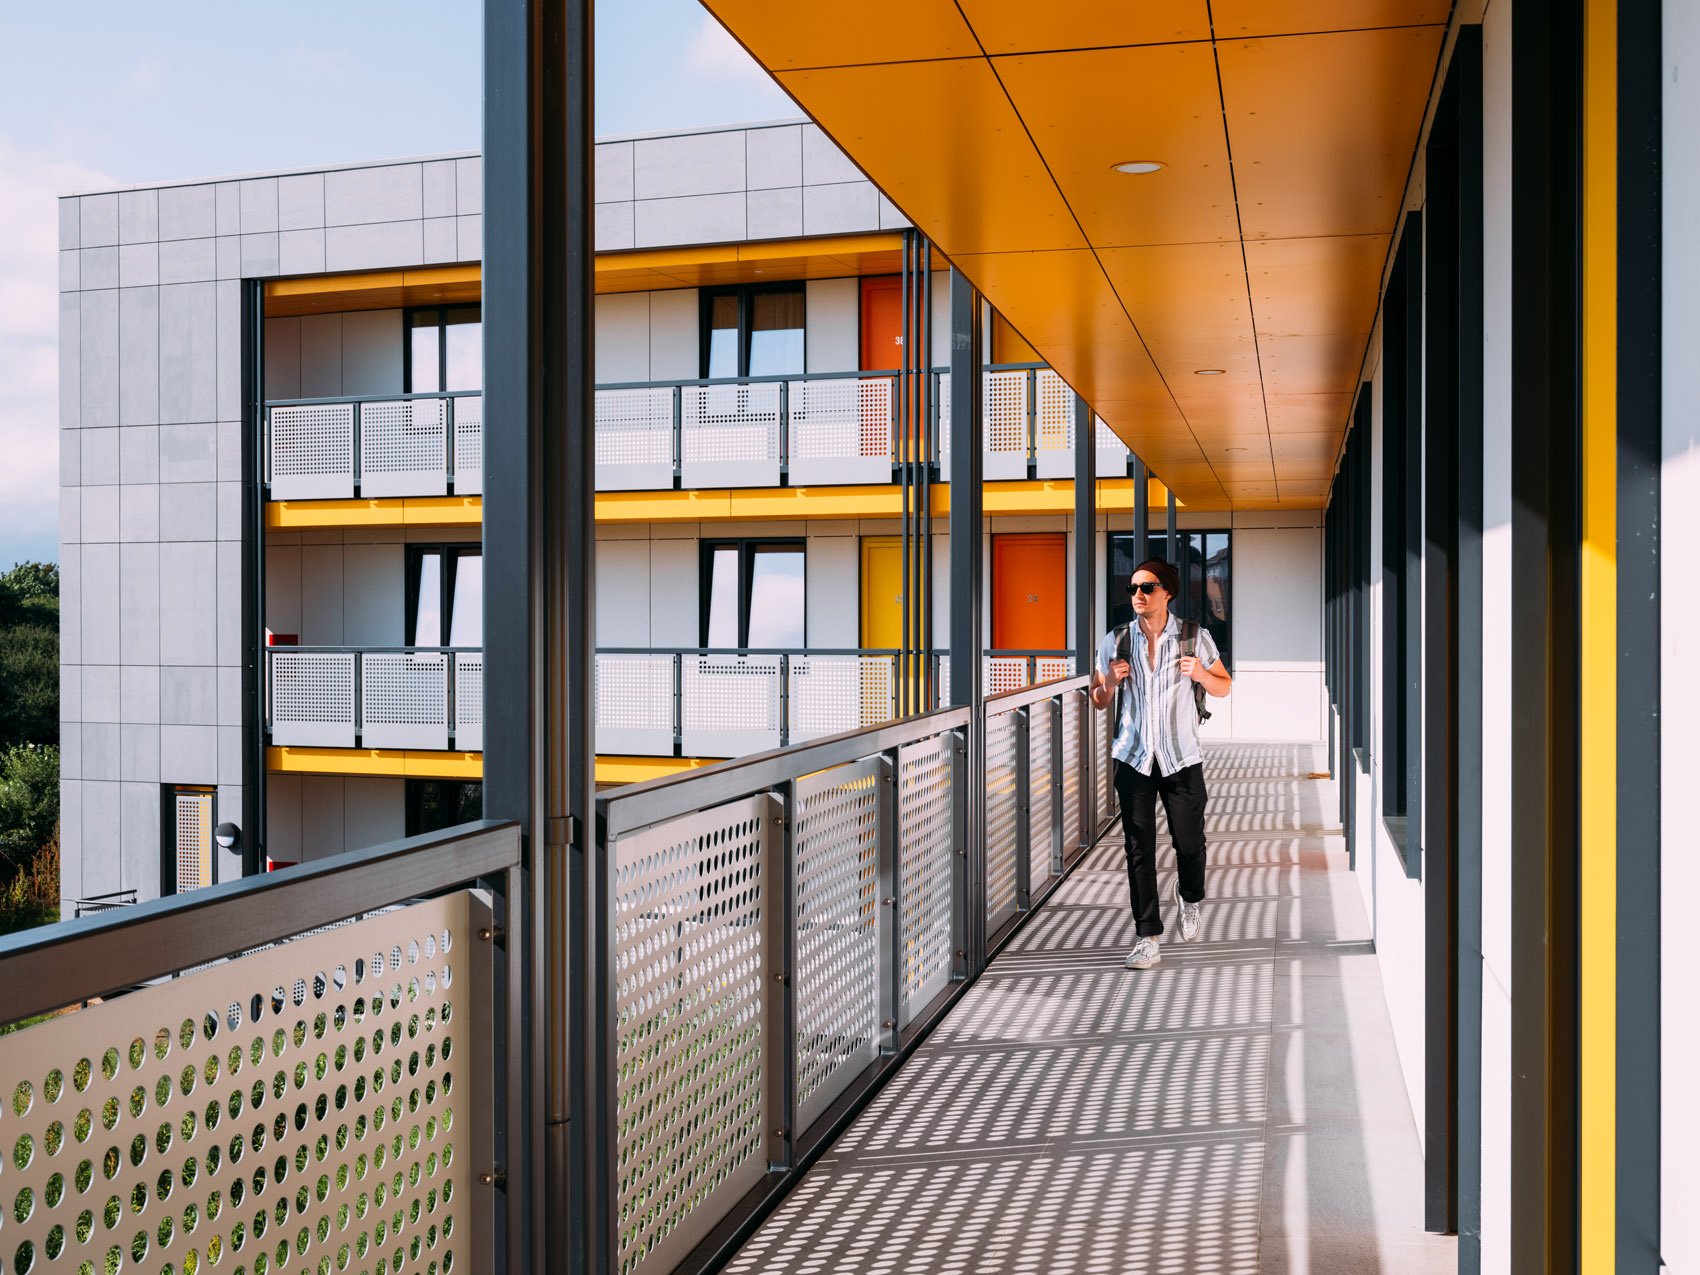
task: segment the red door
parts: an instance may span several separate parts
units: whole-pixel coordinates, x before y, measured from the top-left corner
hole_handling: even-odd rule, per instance
[[[993,536],[992,610],[992,649],[1061,651],[1066,645],[1066,537],[1062,534],[999,534]]]
[[[901,334],[902,322],[902,304],[901,281],[898,276],[865,277],[861,281],[861,352],[860,371],[897,370],[902,364]]]

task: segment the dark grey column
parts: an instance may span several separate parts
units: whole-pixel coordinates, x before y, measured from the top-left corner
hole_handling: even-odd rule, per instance
[[[975,974],[983,967],[985,953],[983,750],[982,595],[984,577],[981,392],[983,363],[979,295],[966,278],[953,268],[950,279],[950,418],[951,440],[950,477],[950,704],[972,709],[968,741],[967,828],[967,968]]]
[[[596,905],[608,888],[595,852],[592,697],[594,552],[592,19],[591,0],[494,0],[485,7],[484,197],[485,485],[486,642],[485,813],[522,822],[529,897],[517,910],[526,923],[519,967],[526,971],[531,1067],[529,1138],[541,1140],[528,1156],[508,1149],[510,1192],[529,1192],[538,1269],[600,1271],[611,1267],[614,1230],[608,1142],[610,1052],[604,934],[608,909]]]
[[[1075,507],[1074,511],[1075,561],[1073,596],[1075,604],[1077,675],[1090,672],[1096,651],[1095,602],[1097,577],[1096,554],[1096,466],[1093,412],[1087,401],[1077,395],[1075,399]]]
[[[1149,556],[1149,472],[1142,459],[1135,455],[1131,459],[1131,469],[1133,486],[1133,560],[1135,565]]]
[[[1177,505],[1173,491],[1165,484],[1167,501],[1166,512],[1166,532],[1167,536],[1165,556],[1171,563],[1175,563],[1177,552]]]

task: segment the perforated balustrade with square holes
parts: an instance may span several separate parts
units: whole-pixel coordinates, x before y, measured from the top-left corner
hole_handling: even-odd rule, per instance
[[[9,1275],[43,1272],[265,1275],[287,1272],[450,1275],[490,1268],[472,1228],[472,1164],[483,1139],[466,1104],[486,1041],[471,1031],[463,1001],[488,975],[483,945],[471,936],[485,913],[474,897],[463,893],[381,914],[235,959],[31,1025],[0,1039],[0,1074],[6,1078],[0,1129],[5,1158],[0,1174],[0,1270]]]

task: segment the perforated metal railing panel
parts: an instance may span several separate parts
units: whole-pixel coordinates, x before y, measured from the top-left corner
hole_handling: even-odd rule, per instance
[[[1070,656],[1040,656],[1035,658],[1035,684],[1051,681],[1066,679],[1074,675],[1074,658]]]
[[[1028,389],[1029,377],[1026,371],[986,372],[982,400],[983,428],[986,444],[986,469],[988,477],[1010,477],[1016,465],[1025,476],[1029,432]]]
[[[758,794],[621,837],[613,846],[614,883],[618,1241],[620,1269],[670,1269],[765,1171],[764,1137],[770,1123],[763,1060],[765,971],[771,866],[779,836],[779,802]]]
[[[1026,687],[1030,684],[1029,673],[1029,663],[1026,656],[1013,657],[984,657],[982,675],[985,695],[991,696]]]
[[[274,499],[348,498],[353,492],[353,407],[350,403],[306,406],[283,406],[268,408],[268,479]]]
[[[415,494],[441,494],[446,492],[447,464],[446,445],[447,405],[442,398],[365,402],[360,408],[360,487],[364,496],[399,496]]]
[[[595,658],[595,721],[597,748],[604,752],[641,752],[660,749],[671,753],[673,739],[674,657],[668,654],[628,653],[599,653]]]
[[[483,430],[482,397],[478,395],[460,395],[451,400],[454,437],[454,481],[457,494],[481,494],[483,487]]]
[[[1028,713],[1028,770],[1029,886],[1036,891],[1050,877],[1052,866],[1052,815],[1054,808],[1052,752],[1052,706],[1048,700],[1030,706]]]
[[[456,748],[476,752],[482,749],[483,715],[483,652],[457,652],[454,656],[455,666],[454,688]]]
[[[0,1176],[0,1270],[16,1275],[49,1270],[197,1275],[205,1269],[266,1275],[270,1272],[476,1272],[491,1269],[490,1237],[475,1233],[473,1166],[487,1153],[490,1115],[473,1101],[490,1079],[489,1034],[471,1030],[467,998],[490,995],[487,948],[473,937],[488,915],[474,895],[463,892],[375,916],[244,956],[29,1026],[0,1039],[0,1140],[5,1156]]]
[[[447,656],[441,653],[367,653],[362,654],[361,667],[362,743],[367,747],[408,747],[439,750],[447,748]]]
[[[1012,713],[1005,712],[988,718],[986,725],[985,798],[986,913],[988,931],[994,931],[1014,914],[1016,907],[1017,785],[1016,758],[1017,746],[1015,718]]]
[[[213,794],[209,792],[177,792],[174,797],[175,867],[178,892],[205,887],[213,883],[212,835]]]
[[[789,662],[789,689],[788,696],[789,738],[793,744],[888,721],[894,717],[892,665],[893,656],[793,656]]]
[[[655,486],[664,476],[673,479],[673,390],[669,385],[646,389],[597,389],[597,486]],[[630,478],[622,480],[622,470]]]
[[[781,717],[780,656],[737,656],[689,655],[682,657],[681,692],[681,721],[687,754],[731,756],[778,746]]]
[[[957,742],[954,735],[942,735],[898,750],[899,847],[902,911],[902,973],[899,1021],[903,1026],[944,987],[951,972],[953,881],[955,873],[953,775]]]
[[[844,378],[787,382],[790,457],[794,459],[827,459],[876,458],[891,462],[891,378]]]
[[[877,867],[878,825],[883,769],[879,759],[869,759],[814,774],[797,781],[794,820],[796,1095],[799,1129],[805,1131],[851,1077],[875,1057],[878,1014]]]
[[[279,745],[315,745],[352,747],[355,733],[354,685],[356,655],[351,652],[297,652],[275,649],[267,651],[272,742]]]
[[[682,391],[681,460],[687,485],[748,485],[759,476],[765,481],[769,471],[776,482],[780,455],[780,382],[766,382],[744,385],[685,386]]]
[[[1038,450],[1073,452],[1074,393],[1056,372],[1044,367],[1036,372],[1036,400],[1035,445]]]
[[[1113,775],[1114,765],[1111,751],[1115,737],[1114,700],[1096,723],[1097,747],[1095,754],[1096,779],[1099,785],[1100,805],[1105,813],[1115,812],[1117,806]]]
[[[1076,690],[1067,693],[1063,698],[1062,731],[1063,850],[1065,855],[1070,854],[1081,844],[1081,821],[1082,761],[1079,731],[1082,711],[1091,711],[1083,692]]]

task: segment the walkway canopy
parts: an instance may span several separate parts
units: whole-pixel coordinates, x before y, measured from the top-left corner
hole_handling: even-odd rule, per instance
[[[708,8],[1189,508],[1314,508],[1324,502],[1347,424],[1451,6],[1444,0],[1190,0],[1151,6],[1083,1],[1038,5],[1001,0],[885,0],[853,5],[776,5],[767,0],[704,0]]]

